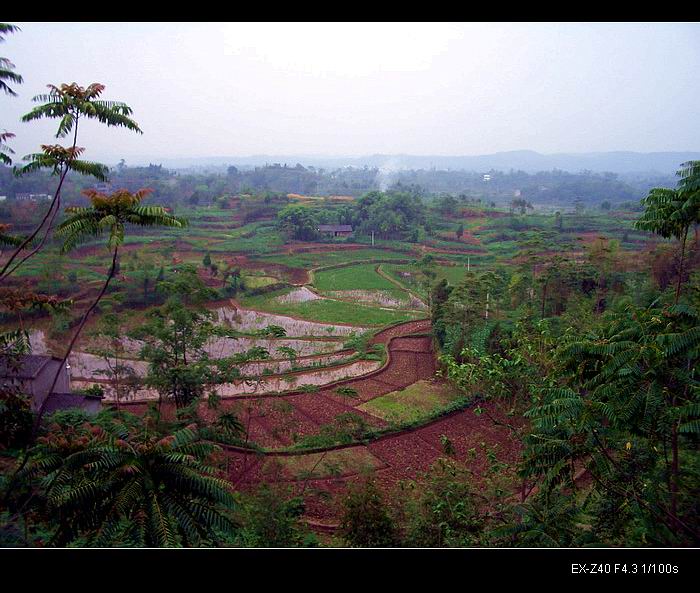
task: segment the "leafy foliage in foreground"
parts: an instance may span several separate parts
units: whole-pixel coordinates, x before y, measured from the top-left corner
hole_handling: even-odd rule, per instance
[[[51,531],[47,545],[124,546],[145,546],[154,547],[212,545],[220,541],[219,533],[231,533],[234,527],[226,512],[235,506],[229,482],[219,477],[210,460],[218,447],[200,439],[194,424],[178,430],[167,436],[155,433],[148,423],[127,415],[112,416],[105,412],[94,423],[78,412],[56,413],[47,434],[41,437],[31,453],[31,460],[17,477],[23,487],[14,505],[26,504],[30,500],[36,513],[45,519]]]

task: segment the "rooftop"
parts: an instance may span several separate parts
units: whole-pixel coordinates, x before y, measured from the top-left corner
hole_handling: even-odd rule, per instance
[[[35,378],[50,361],[55,361],[60,362],[60,358],[44,355],[24,355],[14,364],[9,364],[7,359],[0,360],[0,377],[10,377],[24,379],[28,379]]]
[[[351,225],[319,225],[318,230],[322,232],[352,232],[353,229]]]

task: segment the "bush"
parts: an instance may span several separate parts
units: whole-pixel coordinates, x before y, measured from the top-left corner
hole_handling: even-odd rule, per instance
[[[358,394],[357,390],[347,387],[339,387],[335,390],[337,394],[342,396],[355,398],[359,395]]]
[[[310,384],[302,384],[299,388],[299,390],[305,393],[315,393],[319,391],[319,389],[318,385]]]
[[[396,526],[382,495],[373,480],[367,479],[361,483],[350,487],[349,492],[343,501],[343,515],[340,529],[340,533],[351,547],[393,547],[397,542]]]
[[[246,547],[315,547],[319,544],[317,540],[300,521],[304,508],[303,500],[299,497],[292,497],[290,492],[283,492],[279,488],[273,489],[269,484],[264,484],[253,493],[241,496],[239,503],[239,509],[236,515],[237,521],[241,527],[233,542],[234,545]]]
[[[413,547],[459,547],[480,545],[480,540],[485,524],[484,520],[478,511],[474,494],[470,488],[473,478],[468,472],[459,469],[455,462],[440,459],[433,465],[428,473],[423,476],[420,485],[413,483],[415,493],[408,498],[404,510],[408,520],[404,540],[405,545]]]
[[[33,417],[31,410],[29,397],[19,393],[11,388],[3,388],[0,392],[0,448],[12,448],[24,446],[32,431]]]

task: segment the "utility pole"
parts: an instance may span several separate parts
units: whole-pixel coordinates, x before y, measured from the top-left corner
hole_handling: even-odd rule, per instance
[[[470,270],[470,258],[468,255],[468,273]]]
[[[374,232],[372,229],[371,236],[371,243],[373,247],[375,245],[374,236]]]
[[[486,306],[485,317],[488,321],[489,313],[489,293],[487,290],[486,299]]]

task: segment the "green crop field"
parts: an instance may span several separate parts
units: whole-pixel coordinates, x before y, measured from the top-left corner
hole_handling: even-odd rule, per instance
[[[308,253],[288,254],[278,254],[260,257],[260,261],[267,261],[294,267],[307,269],[336,264],[363,260],[380,259],[411,259],[414,257],[409,254],[379,249],[365,249],[339,250],[333,251],[333,245],[328,245],[328,251]]]
[[[290,291],[284,290],[262,295],[240,297],[239,302],[244,307],[274,313],[293,316],[312,321],[327,323],[339,323],[363,326],[379,326],[421,317],[417,314],[409,312],[390,310],[348,302],[324,299],[295,303],[279,302],[275,297],[282,296]]]
[[[354,290],[393,290],[397,287],[388,280],[381,276],[376,271],[377,264],[360,264],[357,265],[315,272],[314,277],[314,286],[321,291]]]
[[[419,381],[404,389],[389,393],[371,400],[360,405],[358,409],[396,424],[418,421],[433,414],[446,407],[460,396],[456,389],[445,384],[431,381]]]

